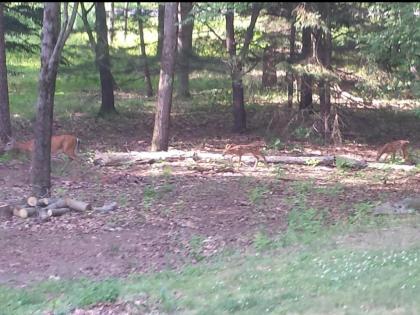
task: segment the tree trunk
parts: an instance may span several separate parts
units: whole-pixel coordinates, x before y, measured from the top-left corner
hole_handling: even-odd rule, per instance
[[[5,34],[4,11],[4,3],[0,3],[0,141],[7,142],[12,135],[12,131],[11,124],[9,106],[9,100],[8,88],[7,71],[6,54],[5,45]]]
[[[153,90],[152,85],[149,68],[147,60],[144,37],[144,30],[142,17],[140,4],[138,1],[137,6],[139,12],[138,23],[140,42],[141,57],[143,60],[143,66],[144,74],[146,85],[146,92],[148,97],[152,97],[153,95]]]
[[[276,52],[275,47],[273,43],[272,43],[264,49],[263,58],[262,88],[274,87],[277,85],[276,62]]]
[[[114,2],[111,2],[110,20],[110,36],[111,46],[114,41],[115,35],[115,11]]]
[[[232,93],[233,101],[233,113],[234,119],[233,132],[242,132],[246,130],[246,113],[244,105],[244,93],[242,79],[242,63],[236,55],[236,45],[234,33],[234,14],[232,10],[226,14],[226,44],[228,52],[230,57],[231,67]]]
[[[156,55],[160,58],[162,54],[163,42],[164,34],[164,30],[165,10],[165,5],[163,4],[159,4],[158,7],[158,36],[157,51]]]
[[[251,21],[246,31],[243,45],[238,57],[236,53],[236,45],[234,31],[234,11],[232,10],[228,11],[225,16],[226,24],[226,45],[230,58],[230,68],[232,81],[233,113],[234,119],[233,132],[242,132],[246,130],[246,113],[244,103],[244,90],[242,81],[243,73],[243,63],[248,53],[250,44],[253,36],[255,25],[261,9],[261,3],[253,3],[252,8]]]
[[[179,79],[179,85],[178,92],[179,96],[184,97],[190,97],[189,84],[189,61],[192,54],[192,41],[193,27],[194,23],[192,19],[186,23],[184,21],[190,16],[188,16],[193,7],[193,2],[180,2],[179,18],[180,26],[179,24],[178,45],[179,69],[178,75]]]
[[[50,180],[51,166],[50,162],[51,158],[51,141],[52,131],[53,109],[56,79],[58,67],[58,62],[53,64],[53,68],[49,68],[49,62],[57,42],[59,29],[60,13],[60,3],[45,3],[44,8],[41,51],[41,69],[39,77],[37,108],[35,127],[34,149],[32,153],[32,184],[33,194],[38,197],[42,197],[49,196],[51,184]]]
[[[107,32],[106,15],[104,3],[100,2],[95,2],[95,9],[96,17],[95,24],[97,36],[96,53],[96,58],[99,69],[101,85],[101,90],[102,100],[99,115],[103,115],[117,113],[114,104],[114,97],[113,84],[114,80],[111,71],[111,67],[109,53],[109,48],[107,38]]]
[[[328,29],[327,33],[321,29],[317,31],[316,41],[316,52],[318,59],[325,68],[331,69],[332,42],[331,33],[329,3],[323,3],[321,9],[321,16],[325,21],[327,25]],[[320,106],[321,117],[322,117],[324,124],[324,139],[326,143],[329,141],[331,132],[329,125],[329,118],[331,111],[331,100],[330,81],[323,79],[321,79],[318,85],[319,86]]]
[[[294,17],[291,23],[289,42],[290,42],[289,63],[290,67],[292,65],[294,61],[295,49],[295,41],[296,33],[295,20]],[[294,77],[293,72],[289,70],[286,74],[286,78],[288,86],[288,107],[292,109],[293,103],[293,87]]]
[[[304,74],[301,78],[301,97],[299,109],[301,110],[304,109],[311,108],[313,100],[312,97],[312,78],[309,74]],[[304,59],[308,62],[313,53],[313,49],[312,34],[310,27],[304,27],[302,33],[302,55]]]
[[[37,197],[45,197],[50,195],[50,190],[51,184],[50,180],[51,142],[55,85],[59,62],[62,50],[67,39],[72,29],[77,13],[78,3],[73,3],[73,9],[70,20],[68,17],[68,3],[64,3],[65,19],[60,29],[60,2],[53,3],[47,2],[44,4],[43,19],[43,24],[41,40],[41,66],[39,78],[38,95],[34,137],[34,146],[32,154],[31,180],[32,184],[33,195]]]
[[[174,72],[176,55],[177,41],[177,16],[178,2],[169,2],[165,4],[165,25],[164,34],[163,53],[161,61],[161,66],[159,86],[158,97],[156,108],[155,122],[152,143],[151,151],[167,151],[169,144],[169,137],[170,115],[172,102],[173,84]]]

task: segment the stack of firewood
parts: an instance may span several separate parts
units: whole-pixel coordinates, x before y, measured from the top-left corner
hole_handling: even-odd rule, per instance
[[[14,207],[8,204],[0,204],[0,216],[8,218],[14,215],[21,218],[36,217],[46,218],[56,216],[60,216],[71,211],[79,211],[79,212],[91,210],[106,212],[114,210],[118,207],[115,202],[101,207],[92,207],[90,203],[84,202],[69,198],[56,199],[50,198],[37,198],[32,196],[26,199],[26,204],[23,206],[18,206]]]

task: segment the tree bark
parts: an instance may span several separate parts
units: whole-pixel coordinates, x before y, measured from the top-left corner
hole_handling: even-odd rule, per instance
[[[46,3],[44,6],[41,52],[41,69],[39,79],[39,91],[37,103],[37,114],[36,114],[34,147],[32,161],[32,178],[33,192],[35,196],[40,197],[50,196],[51,183],[50,179],[51,167],[51,141],[52,131],[53,109],[56,79],[58,67],[58,59],[56,64],[53,64],[53,68],[49,68],[49,62],[58,39],[60,12],[60,3]]]
[[[235,132],[242,132],[246,130],[246,113],[244,105],[244,93],[242,79],[242,64],[238,57],[236,59],[236,45],[234,33],[234,14],[232,10],[226,14],[226,44],[228,52],[230,57],[231,65],[231,72],[233,105],[232,107],[234,119],[233,130]]]
[[[178,42],[179,72],[178,70],[179,83],[178,94],[182,97],[190,97],[189,84],[189,69],[190,63],[189,61],[192,54],[192,39],[193,29],[194,23],[192,19],[185,22],[186,19],[189,18],[189,14],[193,7],[193,2],[180,2],[179,7],[179,18],[180,26],[179,24]]]
[[[172,103],[173,83],[177,42],[177,20],[178,2],[169,2],[165,4],[165,25],[164,34],[163,53],[161,61],[161,66],[159,86],[158,97],[156,108],[155,122],[152,143],[151,151],[167,151],[169,144],[169,137],[170,115],[171,107]]]
[[[6,57],[5,40],[5,32],[4,9],[4,3],[0,3],[0,141],[7,142],[12,135],[12,130],[11,125],[9,105],[9,94],[8,90],[7,69]]]
[[[165,5],[163,4],[159,4],[158,7],[158,36],[157,51],[156,55],[160,58],[162,54],[163,43],[164,33],[165,10]]]
[[[312,107],[312,101],[313,103],[312,94],[312,77],[307,74],[303,74],[301,78],[301,98],[300,103],[299,110],[306,109]],[[310,27],[304,27],[302,33],[302,56],[308,63],[313,54],[312,32]]]
[[[101,90],[102,100],[99,115],[104,115],[117,113],[114,104],[114,83],[113,85],[114,80],[111,71],[107,31],[106,16],[104,3],[100,2],[95,2],[95,10],[96,16],[95,25],[97,36],[96,53],[96,57],[99,70],[101,85]]]
[[[289,59],[289,66],[293,65],[294,60],[295,50],[295,43],[296,33],[295,20],[294,17],[291,23],[290,32],[289,42],[290,46]],[[293,72],[289,70],[286,74],[286,78],[288,86],[288,107],[291,108],[293,107],[293,91],[294,91],[293,87],[294,77]]]
[[[139,12],[138,23],[139,33],[140,39],[140,43],[141,57],[143,61],[143,66],[144,74],[146,85],[146,92],[148,97],[152,97],[153,95],[153,91],[149,68],[147,60],[144,37],[144,30],[140,4],[140,2],[137,2],[137,7]]]
[[[60,3],[52,3],[46,2],[44,5],[43,22],[41,46],[41,68],[39,78],[38,96],[36,113],[35,130],[34,149],[32,153],[32,167],[31,178],[33,195],[37,197],[45,197],[50,195],[50,191],[51,183],[50,179],[51,163],[51,142],[55,85],[59,62],[62,50],[67,39],[72,29],[76,16],[78,4],[74,3],[72,14],[70,20],[68,18],[68,3],[64,3],[64,21],[60,30]]]
[[[242,79],[243,77],[243,62],[248,53],[250,44],[253,36],[255,25],[261,9],[260,3],[254,3],[252,7],[252,12],[250,24],[248,27],[245,35],[244,44],[238,56],[236,52],[236,45],[234,33],[234,14],[233,10],[228,11],[225,16],[226,24],[226,46],[230,57],[230,61],[232,85],[232,95],[233,99],[232,106],[234,119],[233,132],[242,132],[246,130],[246,113],[244,103],[244,91]]]
[[[327,32],[321,29],[317,30],[316,43],[316,52],[318,59],[325,68],[331,69],[332,42],[331,33],[330,16],[329,3],[323,3],[321,9],[321,16],[325,21],[328,28]],[[321,79],[318,84],[320,101],[320,108],[321,116],[323,121],[324,137],[325,142],[328,143],[330,138],[331,132],[329,124],[329,119],[331,111],[331,96],[330,81],[323,79]]]

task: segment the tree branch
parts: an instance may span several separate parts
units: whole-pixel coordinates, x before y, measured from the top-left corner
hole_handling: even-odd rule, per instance
[[[64,20],[62,24],[58,38],[52,54],[49,61],[49,67],[52,67],[52,64],[58,61],[59,57],[60,56],[65,43],[69,36],[73,28],[74,23],[77,13],[78,6],[79,2],[75,2],[73,6],[72,14],[69,21],[68,14],[68,3],[64,3]]]
[[[244,44],[241,50],[240,54],[240,58],[242,61],[247,54],[249,49],[249,47],[253,37],[255,25],[260,12],[262,7],[260,3],[253,3],[252,6],[252,11],[250,24],[248,28],[247,29],[245,36]]]
[[[88,10],[86,10],[83,2],[81,2],[82,15],[81,16],[82,19],[85,27],[85,29],[88,35],[90,46],[94,53],[96,52],[96,42],[93,36],[92,30],[88,21],[87,17],[89,12],[93,7],[93,6]]]

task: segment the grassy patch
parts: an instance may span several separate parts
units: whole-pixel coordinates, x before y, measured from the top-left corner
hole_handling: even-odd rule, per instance
[[[180,272],[164,272],[141,276],[133,276],[126,279],[113,279],[97,282],[88,280],[47,282],[23,289],[0,287],[0,302],[2,306],[1,314],[40,314],[47,309],[55,314],[64,314],[76,307],[84,307],[101,302],[112,302],[118,300],[133,300],[139,295],[147,297],[147,303],[165,313],[188,314],[255,314],[259,313],[278,314],[415,314],[420,311],[420,301],[417,297],[420,280],[420,270],[419,266],[420,250],[419,246],[391,246],[386,242],[360,248],[344,243],[338,247],[332,241],[326,242],[322,241],[307,247],[303,246],[271,251],[256,255],[233,255],[208,263],[202,262],[195,266],[186,267]],[[255,238],[263,247],[267,246],[267,238],[261,234]],[[400,233],[406,233],[401,228]]]

